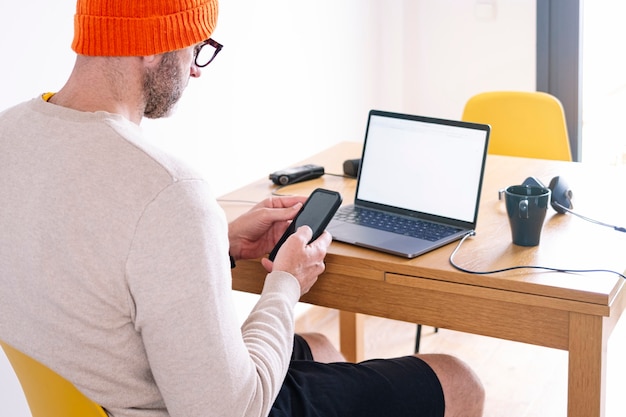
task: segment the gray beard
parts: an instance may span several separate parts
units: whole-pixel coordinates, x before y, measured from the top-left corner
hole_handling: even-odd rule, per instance
[[[174,52],[163,54],[162,60],[157,68],[148,70],[145,75],[143,88],[144,92],[145,103],[144,116],[151,119],[156,119],[168,116],[181,97],[184,89],[179,63]]]

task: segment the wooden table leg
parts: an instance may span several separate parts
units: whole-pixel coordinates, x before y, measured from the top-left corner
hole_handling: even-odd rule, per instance
[[[602,317],[570,312],[569,339],[568,401],[568,417],[605,417],[606,365],[607,341],[603,334]]]
[[[363,323],[363,315],[356,313],[344,311],[339,311],[339,330],[340,350],[348,362],[358,362],[364,360],[364,346]]]

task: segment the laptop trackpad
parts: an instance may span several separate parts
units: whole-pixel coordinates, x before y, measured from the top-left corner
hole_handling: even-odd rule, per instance
[[[430,246],[430,242],[411,237],[394,234],[389,232],[342,223],[333,223],[327,228],[336,240],[370,248],[403,255],[408,254],[415,254],[419,253]]]
[[[375,246],[379,248],[383,248],[393,253],[415,255],[430,247],[430,242],[406,236],[401,236],[395,235],[390,238],[375,243]]]
[[[388,232],[378,230],[349,223],[331,221],[327,229],[331,234],[335,240],[355,244],[362,242],[365,242],[369,244],[373,244],[377,242],[382,242],[387,240],[394,236],[394,235]]]

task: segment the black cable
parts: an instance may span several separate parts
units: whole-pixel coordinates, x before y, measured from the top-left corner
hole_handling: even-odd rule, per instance
[[[608,224],[603,222],[592,219],[579,214],[566,207],[559,203],[555,201],[554,204],[555,204],[560,208],[566,212],[578,217],[582,219],[590,222],[596,224],[608,227],[613,229],[617,231],[624,232],[626,233],[626,228]]]
[[[515,266],[489,271],[474,271],[466,269],[458,265],[454,261],[454,257],[465,240],[469,237],[475,235],[474,230],[466,234],[460,241],[450,256],[449,261],[452,266],[458,270],[466,273],[482,275],[492,274],[521,269],[537,269],[554,272],[569,273],[581,273],[604,272],[615,274],[626,280],[626,276],[621,273],[615,271],[603,269],[594,269],[580,270],[556,268],[541,266],[525,265]]]
[[[352,179],[356,179],[354,177],[347,175],[343,174],[329,173],[325,173],[324,175],[334,176],[346,178]]]
[[[219,198],[215,200],[218,202],[230,203],[245,204],[256,204],[259,202],[257,201],[248,200],[238,199],[225,199]]]
[[[217,200],[218,202],[241,203],[246,203],[255,204],[259,202],[246,200],[230,199],[222,199],[218,198]],[[272,196],[289,196],[287,195],[277,193],[282,189],[289,186],[293,185],[298,183],[288,184],[282,185],[272,191]],[[334,176],[352,179],[355,178],[348,176],[344,174],[326,173],[322,175]]]
[[[291,183],[283,185],[280,185],[279,187],[272,191],[272,195],[275,196],[287,196],[290,194],[284,195],[286,194],[281,194],[279,193],[283,188],[300,183],[298,182],[295,183]],[[348,176],[344,174],[326,173],[325,172],[322,176],[326,175],[331,176],[335,176],[344,178],[355,179],[352,177]]]

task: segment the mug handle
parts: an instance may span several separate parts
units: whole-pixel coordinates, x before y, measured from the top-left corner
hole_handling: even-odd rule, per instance
[[[524,219],[528,219],[529,218],[528,201],[529,200],[525,199],[519,202],[519,217]]]

